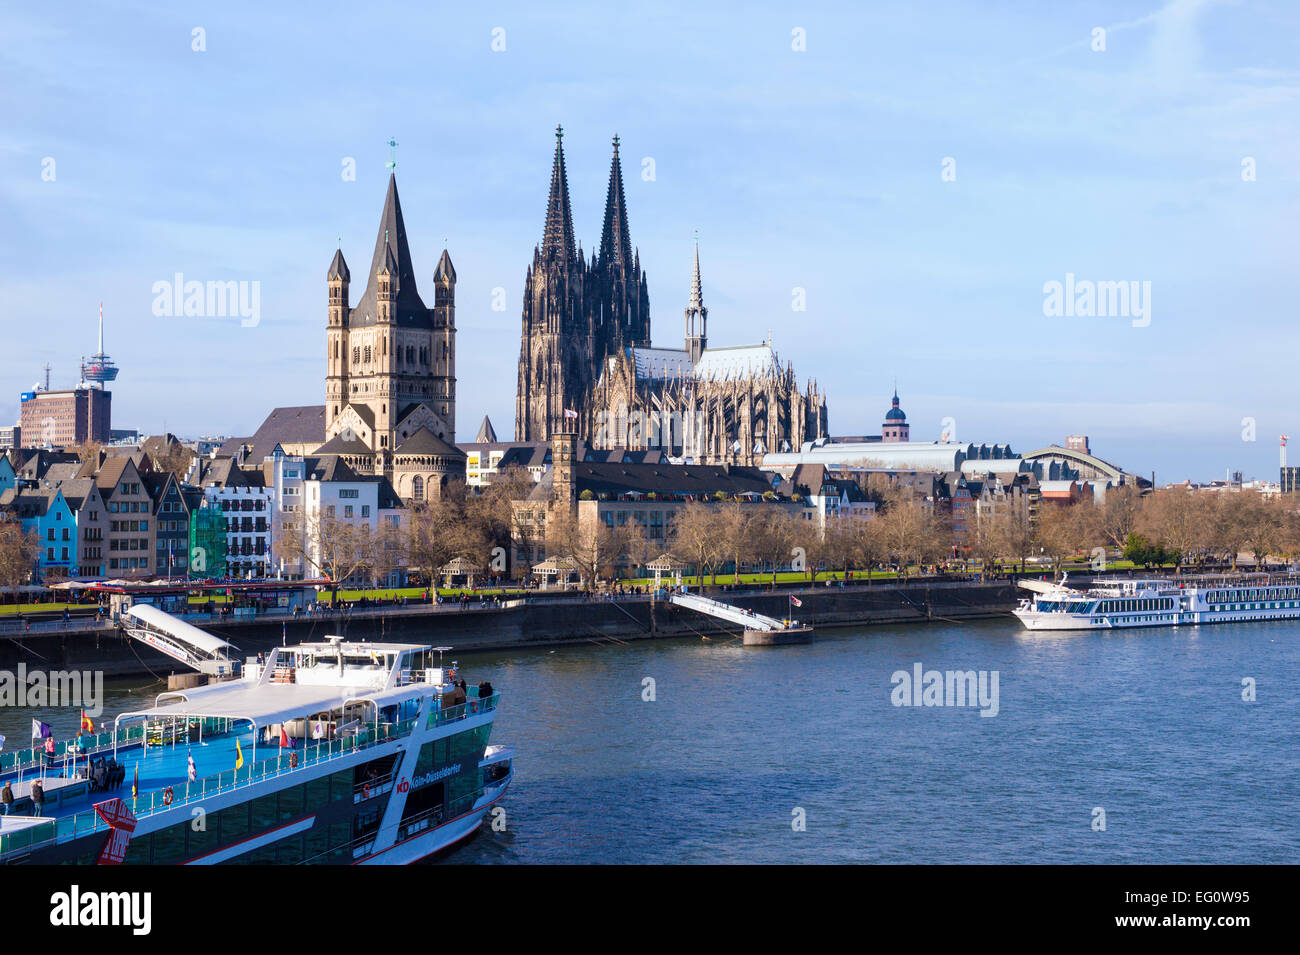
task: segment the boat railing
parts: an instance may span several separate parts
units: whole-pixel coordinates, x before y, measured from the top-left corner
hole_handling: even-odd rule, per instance
[[[57,820],[49,819],[45,823],[26,827],[10,832],[0,832],[0,857],[13,852],[18,852],[40,846],[55,841]]]
[[[343,739],[324,740],[305,746],[301,755],[295,751],[251,763],[247,766],[132,797],[121,797],[137,818],[249,786],[269,779],[408,735],[417,722],[414,718],[394,724],[381,724],[381,728],[367,727]],[[107,825],[93,808],[77,814],[50,820],[57,828],[41,827],[42,837],[39,842],[32,837],[15,844],[13,848],[31,848],[51,842],[64,842],[94,831],[107,829]],[[10,850],[6,843],[0,850],[0,856]],[[11,834],[21,838],[25,829]]]
[[[500,693],[495,693],[485,698],[470,698],[464,703],[445,708],[440,707],[433,710],[429,716],[427,727],[431,728],[489,711],[495,710],[499,701]]]
[[[485,790],[481,787],[455,798],[448,804],[431,807],[401,822],[396,837],[396,844],[442,823],[444,819],[452,819],[473,809],[474,804],[483,796]],[[372,851],[379,832],[372,831],[325,851],[303,859],[299,864],[307,864],[336,855],[342,855],[351,860],[364,857]]]
[[[365,780],[353,786],[353,800],[355,804],[368,799],[389,792],[393,787],[396,777],[392,771],[383,776],[372,779]]]
[[[75,757],[80,761],[87,756],[101,755],[113,752],[114,748],[128,747],[142,742],[145,737],[145,728],[142,724],[121,729],[115,740],[114,733],[83,734],[84,749],[79,745],[77,736],[68,740],[56,741],[53,755],[46,755],[42,747],[37,747],[0,754],[0,776],[13,772],[20,772],[35,768],[58,766]],[[204,718],[200,720],[189,720],[188,724],[201,724],[201,733],[228,732],[230,720],[223,718]]]

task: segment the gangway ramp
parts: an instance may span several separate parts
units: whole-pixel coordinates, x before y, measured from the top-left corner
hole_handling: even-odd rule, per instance
[[[683,607],[740,625],[748,629],[762,630],[766,631],[784,629],[783,622],[739,607],[696,594],[673,592],[669,598],[670,602]]]
[[[130,636],[196,670],[206,673],[230,673],[229,649],[235,649],[231,644],[153,606],[146,604],[134,604],[119,612],[124,631]]]
[[[674,591],[669,597],[669,601],[676,605],[742,626],[744,630],[744,645],[773,645],[806,641],[812,628],[792,620],[780,620],[701,595]]]

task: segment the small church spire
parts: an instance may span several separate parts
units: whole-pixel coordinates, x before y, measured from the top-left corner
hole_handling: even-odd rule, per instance
[[[686,326],[686,349],[693,365],[698,362],[707,346],[707,318],[708,310],[702,299],[702,284],[699,261],[698,234],[697,229],[695,243],[692,282],[689,303],[685,310]]]
[[[698,312],[706,312],[702,300],[702,285],[700,272],[699,255],[698,230],[695,231],[694,263],[689,308]]]

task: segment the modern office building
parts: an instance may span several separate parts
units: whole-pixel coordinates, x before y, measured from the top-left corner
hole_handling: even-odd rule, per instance
[[[40,390],[23,393],[20,397],[20,417],[22,447],[66,447],[87,442],[111,443],[111,392],[86,386],[66,390]]]

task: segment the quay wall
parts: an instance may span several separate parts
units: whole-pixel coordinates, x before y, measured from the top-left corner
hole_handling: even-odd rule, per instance
[[[282,644],[322,639],[331,633],[350,638],[453,646],[458,653],[580,643],[613,644],[643,639],[700,636],[739,635],[741,628],[662,601],[640,596],[611,600],[539,595],[517,608],[440,605],[371,608],[308,616],[270,615],[246,620],[187,618],[198,627],[237,646],[240,659]],[[816,628],[983,618],[1006,616],[1018,600],[1013,583],[1002,581],[985,583],[942,581],[807,588],[781,587],[773,591],[709,592],[715,598],[773,617],[793,617]],[[0,669],[13,671],[21,661],[30,669],[103,671],[106,676],[166,675],[189,671],[177,662],[122,634],[111,624],[74,620],[66,624],[0,632]],[[792,593],[803,603],[794,609],[788,600]]]

